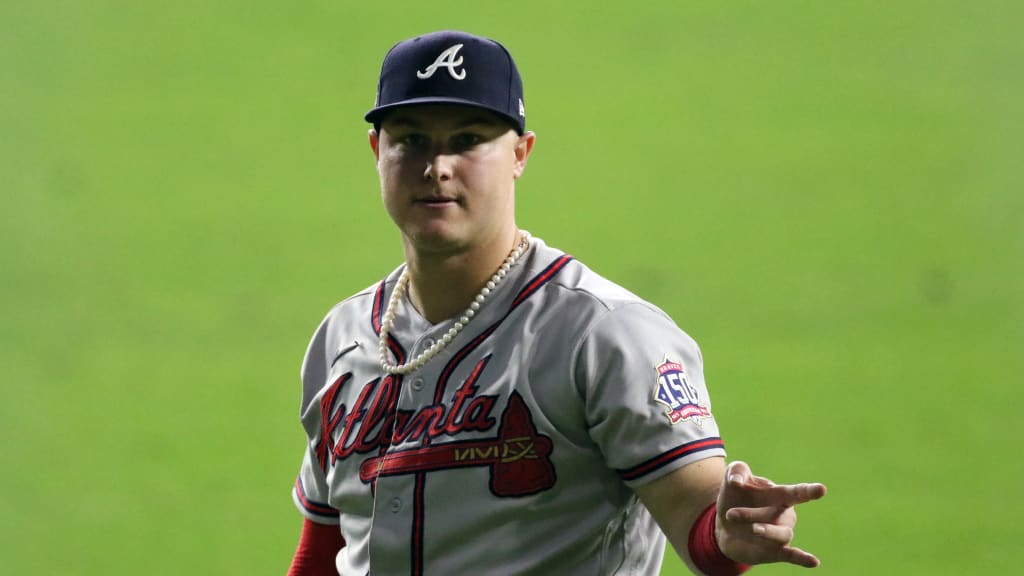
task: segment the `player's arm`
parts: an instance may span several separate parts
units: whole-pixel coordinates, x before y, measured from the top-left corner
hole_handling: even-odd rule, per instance
[[[319,463],[314,449],[320,432],[320,414],[315,397],[326,381],[329,367],[327,363],[327,339],[329,314],[318,328],[310,342],[302,364],[301,375],[303,392],[300,415],[308,440],[300,470],[292,491],[293,501],[304,518],[299,542],[288,572],[288,576],[337,576],[336,556],[346,544],[338,526],[339,512],[328,504],[330,491],[322,468]]]
[[[779,562],[786,562],[806,567],[816,567],[820,562],[814,555],[791,546],[796,522],[795,506],[825,496],[825,486],[821,484],[778,485],[765,478],[754,476],[746,463],[734,462],[727,467],[723,457],[713,457],[691,463],[634,490],[651,513],[680,557],[695,572],[718,576],[743,573],[744,565]]]
[[[338,553],[345,544],[337,525],[320,524],[305,518],[297,549],[288,572],[286,576],[337,576],[335,560]]]
[[[726,467],[724,457],[713,457],[697,461],[667,474],[647,484],[634,488],[635,492],[650,512],[681,559],[696,573],[711,574],[707,566],[699,570],[690,552],[690,533],[703,512],[716,501]]]

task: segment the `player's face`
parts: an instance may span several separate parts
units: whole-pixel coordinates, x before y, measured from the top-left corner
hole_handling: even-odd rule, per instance
[[[401,231],[408,248],[430,252],[462,252],[501,238],[511,238],[514,228],[514,181],[522,175],[535,136],[529,132],[520,136],[496,115],[469,106],[431,105],[405,107],[388,115],[382,122],[380,133],[370,131],[370,142],[376,158],[384,203],[389,214]]]

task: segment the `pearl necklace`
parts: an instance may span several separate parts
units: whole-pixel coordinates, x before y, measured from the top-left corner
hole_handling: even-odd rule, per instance
[[[416,370],[428,362],[445,348],[463,329],[475,315],[488,296],[499,285],[529,246],[531,237],[529,232],[520,229],[520,240],[495,273],[476,296],[452,327],[438,340],[407,363],[398,365],[389,362],[388,335],[392,329],[398,303],[406,291],[409,279],[407,266],[403,271],[398,280],[383,316],[379,340],[380,367],[388,374],[404,375]]]

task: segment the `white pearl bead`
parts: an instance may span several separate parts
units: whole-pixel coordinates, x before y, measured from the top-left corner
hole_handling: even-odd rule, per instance
[[[397,365],[389,363],[388,334],[392,328],[397,312],[398,303],[402,298],[410,280],[407,266],[402,272],[395,286],[383,315],[378,344],[380,355],[380,366],[386,373],[402,375],[412,372],[425,364],[436,355],[455,338],[475,315],[486,298],[506,276],[524,252],[529,248],[531,235],[528,231],[520,230],[520,240],[495,273],[475,297],[458,321],[438,341],[405,364]]]

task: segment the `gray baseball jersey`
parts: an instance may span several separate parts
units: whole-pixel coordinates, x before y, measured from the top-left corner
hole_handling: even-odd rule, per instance
[[[417,574],[563,574],[598,575],[659,573],[666,539],[632,489],[694,461],[725,454],[706,390],[699,348],[665,313],[534,237],[530,249],[491,295],[470,324],[435,358],[407,376],[387,376],[379,365],[377,345],[383,313],[401,270],[333,307],[312,338],[302,368],[303,393],[301,417],[309,442],[292,495],[302,515],[317,523],[338,524],[347,544],[335,559],[340,575]],[[399,304],[389,346],[400,363],[424,350],[451,327],[452,321],[431,325],[406,299]]]

